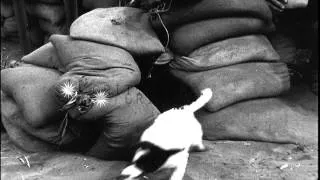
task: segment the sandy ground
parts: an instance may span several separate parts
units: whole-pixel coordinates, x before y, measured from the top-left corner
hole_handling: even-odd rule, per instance
[[[279,179],[298,180],[309,180],[318,179],[318,146],[303,147],[295,145],[285,145],[259,142],[243,141],[220,141],[214,142],[204,141],[209,151],[198,153],[192,153],[189,160],[187,171],[183,180],[228,180],[232,179],[239,180],[275,180]],[[125,166],[128,162],[104,161],[77,154],[53,153],[28,153],[19,149],[11,143],[6,134],[2,130],[1,137],[1,179],[6,180],[61,180],[77,179],[90,180],[114,179]],[[305,85],[300,85],[293,88],[291,98],[297,105],[311,113],[318,114],[318,97],[311,93]],[[17,42],[2,42],[1,47],[1,63],[2,67],[8,61],[21,59],[22,53]],[[163,179],[168,179],[169,170],[154,174],[147,175],[152,180]]]

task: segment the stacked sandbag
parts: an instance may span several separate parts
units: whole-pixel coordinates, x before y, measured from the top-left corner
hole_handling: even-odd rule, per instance
[[[190,72],[175,70],[170,71],[172,74],[190,87],[198,96],[201,94],[201,90],[205,88],[211,88],[213,92],[213,97],[206,106],[206,109],[212,112],[218,111],[223,108],[240,101],[249,100],[257,98],[277,96],[286,91],[290,88],[290,79],[287,67],[284,63],[242,63],[240,64],[204,71],[198,72]]]
[[[1,9],[1,38],[17,37],[18,35],[18,31],[17,22],[14,15],[14,11],[12,6],[12,2],[10,1],[6,1],[2,0],[0,1]]]
[[[311,145],[318,144],[318,117],[316,112],[313,113],[292,102],[292,96],[290,99],[285,96],[280,97],[259,99],[242,102],[233,105],[214,113],[202,110],[197,113],[197,119],[201,122],[204,132],[204,139],[211,140],[245,140],[260,141],[278,143],[290,143],[304,145]]]
[[[247,35],[228,39],[203,46],[190,53],[189,56],[178,56],[169,64],[172,75],[191,88],[196,95],[200,95],[201,90],[208,87],[212,89],[213,93],[213,97],[206,106],[207,110],[214,112],[238,102],[258,98],[276,96],[287,91],[290,87],[290,79],[288,69],[286,64],[279,62],[279,56],[268,40],[264,35]]]
[[[72,98],[71,96],[64,96],[62,89],[68,83],[74,88],[73,91],[77,93],[76,101],[81,102],[87,97],[88,106],[84,108],[81,103],[77,103],[66,109],[72,121],[83,122],[91,124],[98,124],[101,128],[99,132],[99,138],[92,142],[96,144],[88,152],[89,155],[105,159],[129,159],[132,154],[132,147],[138,140],[144,129],[148,127],[159,113],[157,109],[143,93],[134,87],[140,82],[140,71],[136,63],[130,53],[118,47],[87,41],[74,39],[69,36],[63,35],[52,35],[49,42],[31,53],[22,58],[24,62],[44,67],[58,69],[62,74],[52,87],[54,93],[60,107],[64,109],[64,105],[69,103]]]
[[[70,83],[74,86],[76,91],[82,94],[92,95],[98,92],[105,92],[112,97],[136,85],[140,82],[140,71],[136,63],[130,53],[120,48],[103,44],[87,41],[73,39],[69,36],[63,35],[51,35],[50,40],[56,50],[61,65],[64,72],[56,86],[57,95],[60,96],[61,102],[66,103],[69,99],[61,94],[60,88],[66,83]]]
[[[72,112],[70,116],[75,116],[78,121],[91,122],[94,120],[98,120],[102,122],[103,129],[98,139],[92,147],[87,153],[88,155],[103,159],[112,160],[130,160],[135,150],[134,148],[144,130],[153,123],[153,121],[160,113],[150,100],[138,89],[133,87],[122,93],[109,99],[107,104],[104,106],[95,105],[85,114],[79,116],[77,112]]]
[[[197,116],[200,121],[204,130],[204,138],[209,140],[234,139],[296,143],[297,142],[307,142],[307,138],[312,135],[304,136],[304,140],[292,131],[286,131],[292,125],[287,123],[289,117],[301,115],[288,112],[288,108],[282,103],[273,98],[290,90],[290,77],[287,65],[280,61],[280,56],[274,48],[267,37],[274,29],[271,12],[265,0],[243,1],[238,0],[214,1],[204,1],[188,4],[188,9],[181,5],[176,12],[173,8],[167,12],[161,13],[161,18],[151,19],[155,28],[166,28],[170,30],[169,48],[175,53],[175,58],[169,64],[170,74],[187,86],[196,96],[200,96],[201,90],[209,87],[213,92],[213,96]],[[161,19],[164,25],[158,24]],[[186,12],[193,12],[190,16]],[[281,117],[277,123],[277,116]],[[212,8],[216,10],[210,13]],[[274,104],[276,111],[272,108]],[[201,11],[200,7],[206,11]],[[198,11],[194,10],[199,7]]]
[[[157,56],[165,51],[163,46],[151,26],[149,19],[149,14],[140,9],[128,7],[114,7],[110,8],[98,8],[82,15],[73,22],[70,28],[70,36],[75,39],[87,40],[114,46],[124,49],[129,52],[134,56]]]
[[[32,26],[39,27],[44,33],[41,35],[42,39],[42,43],[46,41],[45,37],[50,35],[53,34],[65,34],[68,32],[68,28],[65,22],[66,22],[66,18],[64,5],[62,0],[40,0],[38,1],[26,1],[26,9],[28,16],[29,19],[32,23],[33,21]]]
[[[22,149],[33,152],[50,151],[56,150],[63,147],[65,145],[72,143],[80,137],[72,130],[68,129],[62,139],[59,135],[59,130],[60,124],[64,118],[66,112],[61,110],[52,90],[52,87],[56,82],[61,74],[53,69],[44,68],[31,65],[24,65],[14,68],[5,69],[1,71],[1,120],[11,140]],[[84,141],[84,147],[86,142]]]
[[[61,150],[76,152],[88,152],[88,154],[96,157],[108,159],[117,159],[130,158],[133,146],[138,140],[144,129],[148,127],[159,113],[158,110],[142,92],[135,88],[131,88],[117,96],[110,97],[105,105],[96,104],[85,114],[79,115],[77,111],[65,112],[61,107],[55,96],[54,87],[62,74],[56,70],[27,64],[24,64],[18,67],[7,69],[1,71],[1,120],[11,140],[21,148],[27,151],[34,152]],[[64,126],[66,117],[68,120]]]
[[[272,21],[272,14],[265,0],[249,0],[244,2],[240,0],[220,0],[216,1],[204,0],[191,3],[181,3],[173,2],[163,13],[161,9],[152,11],[150,20],[152,25],[158,33],[161,38],[167,38],[163,41],[169,41],[169,48],[176,54],[186,56],[196,49],[207,44],[234,37],[253,34],[264,34],[274,30],[274,25]]]

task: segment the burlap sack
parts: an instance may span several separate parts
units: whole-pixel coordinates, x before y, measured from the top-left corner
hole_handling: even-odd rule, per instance
[[[125,7],[116,7],[112,8],[99,8],[91,11],[81,16],[73,22],[70,28],[70,35],[72,38],[98,42],[119,47],[124,49],[128,51],[134,55],[158,55],[163,52],[164,52],[164,48],[157,36],[152,28],[148,19],[148,14],[139,9],[135,8]]]
[[[1,71],[1,89],[3,92],[4,96],[1,100],[2,105],[1,112],[3,123],[9,135],[18,145],[23,146],[26,142],[21,142],[21,137],[27,134],[23,139],[29,139],[30,145],[22,148],[30,151],[37,150],[38,146],[37,144],[49,144],[48,146],[44,146],[43,148],[54,147],[53,142],[57,139],[59,125],[56,123],[61,121],[64,117],[64,112],[59,110],[59,107],[52,91],[50,90],[52,85],[57,81],[60,74],[55,70],[28,65],[26,65],[19,67],[6,69]],[[72,136],[67,135],[65,140],[68,141],[72,139]],[[12,130],[8,127],[14,126]],[[42,150],[41,146],[38,150]],[[20,131],[23,134],[19,134]],[[29,146],[32,149],[28,149]]]
[[[65,72],[66,71],[62,69],[61,70],[62,66],[60,63],[59,58],[55,49],[51,42],[49,42],[28,54],[22,57],[21,59],[24,63],[31,64],[48,68],[50,68],[62,71],[63,72]]]
[[[3,29],[4,33],[6,34],[10,34],[18,32],[17,22],[14,16],[12,17],[7,18],[4,20]]]
[[[1,71],[1,120],[11,140],[18,146],[27,151],[35,152],[59,150],[74,151],[78,152],[85,151],[89,148],[96,137],[94,136],[96,132],[94,125],[78,122],[69,122],[64,134],[62,136],[61,124],[65,116],[66,112],[61,110],[52,88],[61,75],[57,70],[24,64],[18,67],[7,69]]]
[[[10,97],[12,97],[21,109],[23,115],[28,123],[34,127],[40,127],[48,123],[53,122],[60,118],[63,114],[58,112],[59,106],[58,108],[57,102],[54,97],[54,93],[50,91],[51,86],[57,81],[60,75],[57,71],[51,69],[43,68],[29,65],[13,68],[5,69],[1,71],[1,87],[2,91]]]
[[[187,71],[202,71],[235,64],[240,63],[254,61],[267,62],[278,61],[280,57],[274,49],[269,41],[265,36],[261,35],[248,35],[234,38],[230,38],[222,41],[215,42],[199,48],[194,51],[186,57],[184,56],[177,56],[174,60],[170,62],[170,66],[175,69],[179,69]]]
[[[269,98],[246,101],[233,105],[214,113],[209,112],[202,110],[198,112],[197,117],[201,123],[204,131],[204,139],[211,140],[248,140],[269,142],[282,143],[316,144],[318,141],[318,127],[317,125],[318,119],[317,115],[309,112],[296,104],[292,103],[286,98],[281,97],[279,98]]]
[[[98,8],[102,8],[115,7],[119,5],[119,0],[82,0],[82,6],[86,9],[90,10]]]
[[[0,1],[0,5],[1,9],[0,8],[1,12],[0,10],[1,17],[5,17],[6,18],[10,17],[14,15],[14,13],[13,9],[12,4],[8,3],[3,2],[5,1]]]
[[[65,15],[64,9],[63,5],[56,5],[40,3],[26,3],[26,9],[28,13],[39,18],[40,18],[44,19],[48,21],[52,24],[57,24],[61,22],[64,19]]]
[[[80,121],[90,121],[97,120],[103,123],[103,130],[95,145],[88,151],[88,155],[103,159],[112,160],[129,160],[132,156],[133,151],[132,147],[137,143],[143,131],[149,126],[150,126],[159,113],[158,109],[151,102],[141,91],[135,88],[130,89],[109,99],[108,103],[104,106],[95,106],[88,112],[77,119]]]
[[[161,18],[163,22],[168,29],[173,29],[181,25],[203,20],[216,18],[229,17],[252,17],[262,19],[271,22],[272,18],[272,14],[268,6],[264,0],[245,0],[247,1],[239,0],[201,0],[203,1],[192,3],[180,3],[177,1],[173,1],[171,7],[168,12],[161,13]],[[152,25],[156,30],[163,29],[160,19],[154,16],[151,20]]]
[[[82,40],[75,40],[68,36],[64,35],[52,35],[50,39],[58,54],[62,67],[66,72],[60,79],[56,86],[57,95],[59,96],[62,103],[69,100],[62,96],[60,89],[62,85],[69,81],[71,81],[78,90],[85,94],[92,94],[101,91],[106,91],[110,97],[114,96],[139,83],[141,78],[140,71],[132,56],[125,50],[115,47]]]
[[[234,17],[230,18],[223,18],[201,21],[181,26],[172,32],[170,46],[173,52],[182,55],[186,56],[196,49],[208,44],[219,41],[229,38],[253,34],[264,34],[273,31],[274,27],[273,23],[267,23],[260,19],[255,18],[239,17]]]
[[[49,21],[42,19],[38,19],[39,25],[42,30],[47,33],[51,35],[52,34],[67,34],[68,30],[68,29],[67,25],[63,22],[62,22],[58,24],[53,24]]]
[[[222,108],[240,101],[262,97],[276,96],[286,91],[290,88],[290,79],[287,67],[284,63],[244,63],[206,71],[198,72],[190,72],[172,69],[171,73],[191,88],[198,97],[202,89],[211,88],[213,92],[213,97],[205,106],[207,110],[214,112]]]

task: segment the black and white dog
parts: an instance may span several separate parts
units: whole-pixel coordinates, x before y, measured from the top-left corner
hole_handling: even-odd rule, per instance
[[[121,173],[121,178],[129,180],[134,179],[144,175],[144,174],[167,168],[173,168],[174,170],[170,179],[171,180],[182,180],[186,168],[190,150],[204,151],[205,148],[202,142],[203,131],[201,125],[195,117],[193,113],[202,107],[212,98],[212,90],[208,88],[203,90],[202,89],[202,94],[196,101],[189,105],[186,105],[180,108],[174,108],[164,112],[159,115],[151,126],[145,130],[140,139],[139,147],[133,157],[132,164],[125,168]]]

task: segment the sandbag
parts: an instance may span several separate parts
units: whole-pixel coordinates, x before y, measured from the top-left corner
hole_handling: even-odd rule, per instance
[[[119,0],[82,0],[82,6],[86,9],[93,10],[91,9],[102,8],[114,7],[119,6]]]
[[[193,22],[209,19],[219,18],[226,17],[252,17],[257,18],[271,22],[272,20],[272,14],[268,6],[264,0],[213,0],[204,0],[200,1],[196,1],[196,3],[184,3],[182,4],[177,1],[173,1],[171,7],[167,12],[161,13],[161,18],[167,29],[174,29],[179,26]],[[160,19],[154,15],[151,19],[152,26],[157,30],[162,30],[163,28]]]
[[[196,49],[208,44],[223,40],[229,38],[253,34],[264,34],[273,31],[274,27],[273,23],[266,23],[265,21],[255,18],[242,18],[237,17],[233,18],[223,18],[201,21],[181,26],[172,32],[170,46],[173,52],[182,55],[186,56]]]
[[[35,127],[40,127],[47,123],[53,122],[59,117],[59,113],[57,113],[59,108],[54,97],[54,93],[50,91],[51,86],[57,81],[60,75],[57,71],[50,69],[33,66],[29,65],[20,67],[5,69],[1,71],[1,88],[4,93],[13,98],[19,107],[24,107],[21,110],[27,122],[31,125]],[[43,107],[40,110],[39,107]]]
[[[62,22],[62,23],[57,24],[53,24],[49,21],[42,19],[40,19],[38,20],[40,28],[45,32],[51,35],[52,34],[67,34],[68,30],[68,28],[66,24]]]
[[[1,12],[0,10],[1,17],[5,17],[6,18],[14,16],[14,12],[13,9],[12,4],[3,2],[4,1],[0,1]]]
[[[70,28],[70,35],[72,38],[85,40],[98,42],[119,47],[124,49],[128,51],[134,55],[158,55],[165,51],[163,46],[151,26],[148,20],[148,14],[140,9],[127,7],[115,7],[113,8],[100,8],[96,9],[84,14],[75,20],[72,24]]]
[[[14,16],[12,17],[7,18],[4,20],[3,29],[4,33],[7,34],[17,33],[18,31],[17,22]]]
[[[268,39],[263,35],[249,35],[233,38],[231,38],[206,45],[199,48],[194,51],[186,57],[184,56],[176,56],[174,60],[170,62],[170,66],[175,69],[179,69],[187,71],[200,71],[214,69],[219,67],[231,65],[239,63],[254,61],[266,62],[270,62],[279,61],[279,56],[272,46]]]
[[[50,40],[56,50],[62,67],[66,72],[61,77],[59,81],[56,85],[56,89],[57,95],[62,102],[68,101],[69,99],[62,96],[60,88],[67,82],[71,82],[76,88],[77,92],[81,91],[82,94],[93,94],[100,91],[107,92],[110,97],[114,96],[139,83],[141,78],[140,71],[132,56],[125,50],[115,47],[88,41],[79,40],[75,40],[68,36],[64,35],[51,35]]]
[[[171,73],[191,88],[198,97],[201,93],[201,90],[207,88],[211,88],[213,92],[213,96],[206,106],[205,106],[207,110],[214,112],[222,108],[240,101],[263,97],[276,96],[290,89],[290,79],[287,67],[284,63],[244,63],[200,72],[190,72],[172,69],[171,68]]]
[[[61,121],[64,116],[64,111],[59,111],[59,107],[52,91],[50,90],[52,85],[57,81],[60,75],[61,74],[54,70],[28,65],[30,66],[22,66],[14,68],[5,69],[1,71],[1,89],[5,95],[1,102],[4,108],[1,108],[2,121],[7,121],[3,124],[10,124],[20,131],[29,134],[26,138],[29,136],[36,136],[30,139],[42,139],[42,141],[53,141],[57,134],[58,130],[58,125],[54,126],[53,123]],[[16,134],[14,132],[12,136],[8,135],[13,138],[13,139],[18,138],[17,141],[19,141],[19,137],[12,137]],[[10,132],[10,129],[5,129]],[[66,136],[68,140],[70,137]]]
[[[24,63],[31,64],[43,67],[50,68],[62,71],[62,72],[66,70],[61,70],[62,66],[60,63],[59,58],[55,49],[51,42],[49,42],[28,54],[22,57],[21,59]]]
[[[58,71],[51,69],[30,65],[21,64],[21,66],[14,68],[6,69],[1,71],[1,120],[11,140],[17,145],[27,151],[34,152],[64,150],[73,150],[77,152],[84,151],[89,147],[90,147],[92,140],[96,137],[92,136],[96,133],[92,125],[79,122],[69,122],[67,127],[65,133],[61,134],[61,124],[65,117],[66,111],[61,110],[58,102],[55,97],[52,87],[61,75]]]
[[[26,3],[26,9],[28,13],[37,17],[40,18],[44,19],[48,21],[52,24],[57,24],[61,22],[65,17],[65,14],[63,5],[55,5],[40,3]]]
[[[219,111],[214,113],[208,112],[204,110],[199,111],[196,116],[201,123],[204,131],[204,139],[209,140],[247,140],[281,143],[295,143],[305,145],[318,143],[318,118],[316,114],[308,111],[293,103],[290,103],[287,98],[281,97],[270,98],[251,100],[235,104]]]
[[[133,147],[138,141],[143,131],[152,124],[154,119],[158,116],[159,112],[157,108],[152,103],[141,91],[135,88],[130,88],[130,89],[120,94],[109,99],[108,103],[104,106],[95,106],[89,111],[87,113],[80,116],[70,113],[78,118],[79,121],[92,121],[97,119],[103,123],[103,131],[93,147],[86,154],[88,155],[103,159],[112,160],[131,160],[133,153]]]

